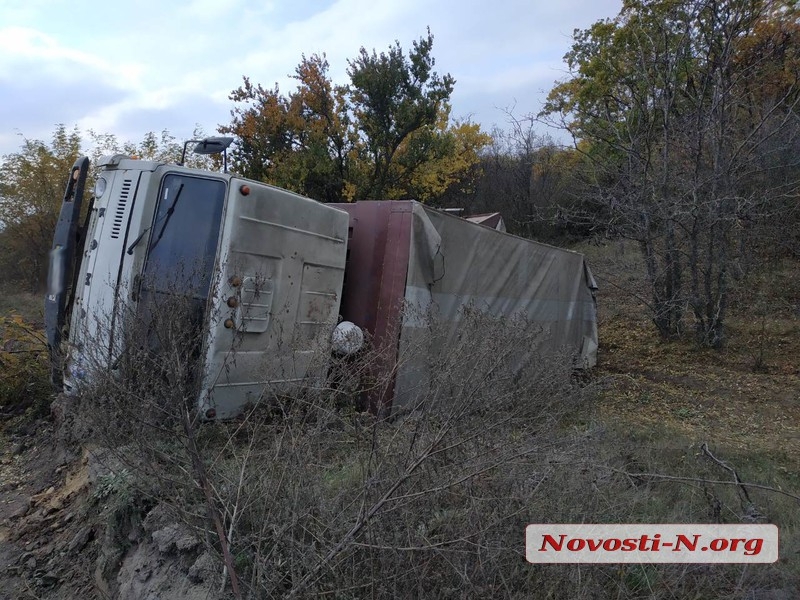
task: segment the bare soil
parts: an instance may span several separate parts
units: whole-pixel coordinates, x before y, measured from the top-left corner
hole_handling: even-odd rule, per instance
[[[82,553],[94,536],[93,524],[81,507],[87,492],[85,462],[72,460],[55,443],[53,424],[47,420],[38,420],[15,432],[2,434],[2,451],[0,459],[0,564],[7,565],[0,580],[0,599],[38,598],[43,590],[61,590],[60,598],[85,596],[92,586],[88,570],[93,558]]]

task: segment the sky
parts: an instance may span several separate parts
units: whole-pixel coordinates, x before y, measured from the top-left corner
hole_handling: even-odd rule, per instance
[[[220,124],[230,123],[230,92],[241,85],[243,75],[269,88],[277,83],[284,94],[295,88],[289,77],[303,56],[326,53],[335,83],[347,83],[347,60],[356,57],[361,47],[382,52],[397,41],[406,51],[430,29],[434,37],[435,71],[451,74],[457,81],[451,99],[453,117],[480,123],[485,131],[507,127],[508,112],[519,118],[538,111],[554,82],[567,76],[563,56],[570,49],[572,32],[618,13],[623,0],[139,0],[100,2],[94,0],[0,0],[0,156],[20,150],[23,138],[48,140],[57,124],[116,135],[122,141],[140,141],[146,132],[167,130],[178,139],[188,139],[197,124],[211,136]]]

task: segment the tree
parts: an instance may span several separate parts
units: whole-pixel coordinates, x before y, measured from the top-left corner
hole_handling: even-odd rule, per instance
[[[349,61],[350,85],[334,85],[329,74],[329,65],[324,55],[303,56],[293,76],[298,83],[296,90],[284,96],[277,87],[265,88],[245,77],[243,85],[229,95],[235,103],[231,125],[220,126],[220,132],[235,134],[234,169],[245,176],[265,181],[323,201],[345,201],[370,198],[387,199],[415,197],[421,200],[432,199],[460,181],[478,159],[478,152],[490,141],[477,125],[469,123],[450,123],[448,101],[455,82],[450,75],[439,76],[433,69],[433,37],[429,31],[427,36],[416,42],[407,57],[398,42],[383,53],[369,52],[363,48],[356,59]]]
[[[600,21],[587,30],[576,32],[572,50],[565,56],[572,76],[555,86],[542,115],[558,118],[581,144],[576,146],[596,166],[591,176],[595,202],[608,212],[614,229],[638,242],[645,259],[652,296],[653,321],[663,337],[679,335],[687,306],[691,310],[700,342],[721,348],[732,278],[743,266],[750,241],[747,220],[758,220],[766,208],[795,189],[798,176],[794,157],[800,129],[796,124],[798,93],[796,35],[788,37],[796,49],[789,52],[773,42],[759,46],[766,54],[754,54],[752,37],[766,37],[784,22],[798,23],[794,2],[779,0],[627,0],[617,19]],[[783,85],[764,87],[775,79],[777,63]],[[769,174],[778,172],[788,179],[777,185]]]
[[[491,144],[492,138],[481,130],[479,125],[467,121],[448,124],[447,114],[443,112],[435,128],[425,127],[411,134],[406,141],[397,149],[396,174],[396,184],[384,192],[383,197],[389,198],[410,197],[423,202],[434,202],[453,187],[470,194],[474,191],[470,174],[473,168],[479,164],[481,149]]]
[[[432,70],[435,62],[432,56],[433,37],[429,30],[427,37],[413,43],[413,49],[406,58],[398,42],[385,53],[369,53],[362,47],[359,57],[349,63],[352,86],[351,95],[358,129],[362,135],[363,146],[369,158],[371,170],[364,188],[364,196],[381,199],[389,187],[403,187],[403,173],[407,176],[427,160],[425,133],[433,135],[434,127],[452,92],[455,81],[449,74],[442,77]],[[392,168],[399,150],[408,139],[403,168],[399,171]],[[416,132],[415,140],[408,140]]]
[[[69,132],[64,125],[58,125],[49,143],[39,140],[24,139],[21,151],[4,157],[0,175],[0,222],[2,226],[0,233],[0,270],[6,282],[15,282],[33,293],[43,289],[46,281],[48,264],[47,257],[52,244],[53,233],[58,216],[67,176],[73,164],[81,152],[81,139],[77,128]]]
[[[93,164],[97,163],[98,159],[104,155],[122,154],[144,160],[176,164],[181,162],[184,145],[165,128],[159,135],[154,132],[147,132],[139,142],[127,141],[122,142],[113,134],[99,133],[92,130],[88,131],[91,149],[90,157]],[[201,155],[192,153],[190,145],[184,158],[184,164],[192,168],[212,170],[218,170],[221,166],[222,160],[219,155]],[[201,127],[196,125],[191,137],[198,140],[207,136]]]
[[[246,76],[242,86],[231,93],[230,99],[238,104],[232,111],[232,124],[220,128],[221,132],[235,135],[238,143],[233,152],[233,168],[245,177],[265,181],[325,201],[340,201],[345,194],[345,186],[355,137],[349,127],[350,121],[345,88],[334,86],[328,74],[329,65],[325,56],[313,55],[309,58],[303,57],[293,76],[299,83],[296,91],[287,97],[281,95],[277,85],[271,90],[254,84]]]
[[[515,234],[540,240],[557,238],[569,233],[581,233],[574,226],[575,222],[567,222],[559,217],[567,208],[574,214],[580,195],[575,174],[581,167],[581,156],[572,149],[559,147],[550,137],[537,134],[535,116],[516,116],[507,110],[507,130],[495,129],[473,168],[469,187],[449,190],[438,202],[446,206],[463,208],[470,214],[501,212],[509,231]]]
[[[0,169],[0,272],[3,282],[16,284],[33,293],[42,291],[45,287],[49,262],[48,258],[69,172],[75,161],[83,153],[81,135],[77,128],[69,130],[63,125],[57,125],[50,142],[24,138],[20,152],[6,155]],[[113,135],[88,131],[94,163],[101,155],[121,153],[147,160],[179,162],[183,146],[165,129],[160,135],[149,131],[140,142],[121,142]],[[188,154],[186,164],[193,167],[214,169],[218,167],[220,158]],[[204,136],[202,132],[198,127],[193,134],[196,139]],[[86,189],[87,198],[92,188],[90,183]]]

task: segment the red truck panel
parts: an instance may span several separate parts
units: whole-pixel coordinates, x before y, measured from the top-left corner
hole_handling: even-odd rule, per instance
[[[368,331],[372,337],[374,348],[380,351],[381,359],[379,369],[394,368],[397,358],[399,338],[399,319],[404,300],[409,259],[412,221],[412,201],[364,201],[351,204],[332,204],[331,206],[347,211],[350,216],[350,224],[347,257],[341,307],[341,316]],[[383,393],[370,393],[363,401],[363,408],[379,415],[389,414],[394,393],[393,378]]]

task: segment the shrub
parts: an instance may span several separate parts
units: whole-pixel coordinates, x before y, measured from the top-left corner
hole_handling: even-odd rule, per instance
[[[0,379],[0,415],[4,420],[27,413],[29,417],[34,418],[47,413],[52,390],[50,382],[50,373],[47,346],[43,334],[19,315],[13,315],[9,317],[0,317]]]
[[[587,400],[593,387],[574,384],[569,355],[544,357],[533,352],[544,333],[521,318],[491,318],[469,307],[462,313],[457,336],[430,314],[408,353],[427,371],[410,403],[389,417],[361,412],[363,393],[382,395],[407,365],[386,364],[380,348],[367,348],[355,357],[316,357],[329,367],[327,378],[310,378],[291,391],[269,388],[239,419],[203,425],[193,410],[197,387],[191,348],[199,339],[178,305],[158,312],[151,323],[129,321],[124,351],[114,370],[98,374],[81,399],[80,413],[93,424],[94,436],[132,476],[125,480],[190,526],[218,560],[223,577],[236,582],[240,597],[518,597],[597,598],[746,597],[752,590],[792,590],[791,572],[776,564],[757,570],[741,565],[528,565],[524,559],[524,528],[528,523],[733,522],[759,516],[782,524],[782,538],[796,546],[796,521],[783,521],[789,496],[774,501],[767,491],[750,490],[749,506],[740,505],[742,487],[720,485],[720,465],[702,454],[674,448],[675,440],[639,439],[630,432],[595,424]],[[152,324],[158,322],[159,339],[153,345]],[[661,471],[678,476],[658,479]]]

